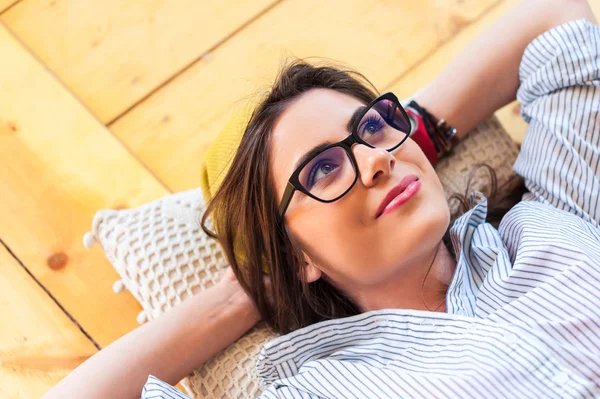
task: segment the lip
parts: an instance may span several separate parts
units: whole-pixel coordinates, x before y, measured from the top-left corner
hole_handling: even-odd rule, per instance
[[[421,183],[417,175],[411,174],[404,177],[399,184],[392,188],[384,198],[378,208],[375,218],[378,218],[401,205],[417,193],[421,186]],[[409,190],[406,189],[410,186]]]

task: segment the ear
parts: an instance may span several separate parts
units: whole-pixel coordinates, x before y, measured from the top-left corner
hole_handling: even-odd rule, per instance
[[[304,264],[306,282],[309,283],[313,282],[317,280],[321,277],[322,273],[320,269],[316,267],[314,263],[306,254],[307,253],[303,253],[304,257],[305,265]]]

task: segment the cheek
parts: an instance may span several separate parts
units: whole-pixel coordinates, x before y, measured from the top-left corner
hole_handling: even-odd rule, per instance
[[[411,163],[427,173],[434,171],[433,167],[421,149],[416,142],[415,142],[410,138],[400,147],[400,151],[395,152],[395,156],[398,161]]]
[[[365,248],[360,248],[365,236],[365,232],[357,219],[352,217],[352,213],[342,206],[333,206],[329,204],[316,204],[310,211],[310,215],[306,214],[288,224],[290,231],[301,244],[308,255],[326,274],[338,276],[354,273],[352,258],[356,259],[355,252],[366,254]]]
[[[325,203],[319,203],[315,201],[314,205],[302,210],[303,216],[297,218],[289,223],[290,230],[306,249],[309,252],[313,252],[312,255],[323,254],[324,249],[330,248],[330,245],[339,237],[340,229],[347,220],[340,212],[336,212],[336,207]]]

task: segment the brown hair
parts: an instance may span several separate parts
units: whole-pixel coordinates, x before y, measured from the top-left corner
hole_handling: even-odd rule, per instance
[[[208,204],[201,223],[203,231],[220,242],[227,259],[242,287],[256,303],[263,320],[277,332],[283,334],[320,321],[350,316],[360,313],[356,305],[345,295],[322,278],[309,284],[304,280],[304,259],[298,244],[284,226],[277,223],[277,211],[278,203],[269,166],[271,133],[276,120],[291,102],[304,92],[314,88],[325,88],[347,94],[367,104],[379,95],[377,89],[364,75],[346,68],[332,65],[316,66],[299,59],[295,59],[290,62],[284,63],[272,87],[253,111],[231,165],[222,183]],[[271,282],[272,302],[268,299],[263,280],[265,265]],[[464,195],[455,194],[454,198],[464,206],[468,204]],[[211,232],[206,225],[209,214],[214,224],[215,232]],[[454,255],[447,231],[443,241]],[[496,173],[488,166],[494,183]],[[491,197],[495,196],[496,187],[492,187]]]

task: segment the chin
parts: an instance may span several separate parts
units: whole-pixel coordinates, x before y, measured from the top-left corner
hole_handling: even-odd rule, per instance
[[[390,240],[403,243],[395,248],[386,248],[393,259],[404,258],[412,258],[430,250],[440,243],[449,226],[450,220],[450,210],[444,195],[440,198],[436,196],[429,197],[425,196],[419,198],[416,196],[399,208],[383,216],[388,218],[388,225],[384,228],[395,237]]]
[[[412,217],[410,218],[410,225],[407,227],[407,231],[410,231],[416,241],[428,246],[439,243],[442,239],[449,226],[450,220],[450,210],[444,195],[440,196],[433,196],[421,198],[419,202],[415,201]],[[408,225],[409,221],[405,220]]]

